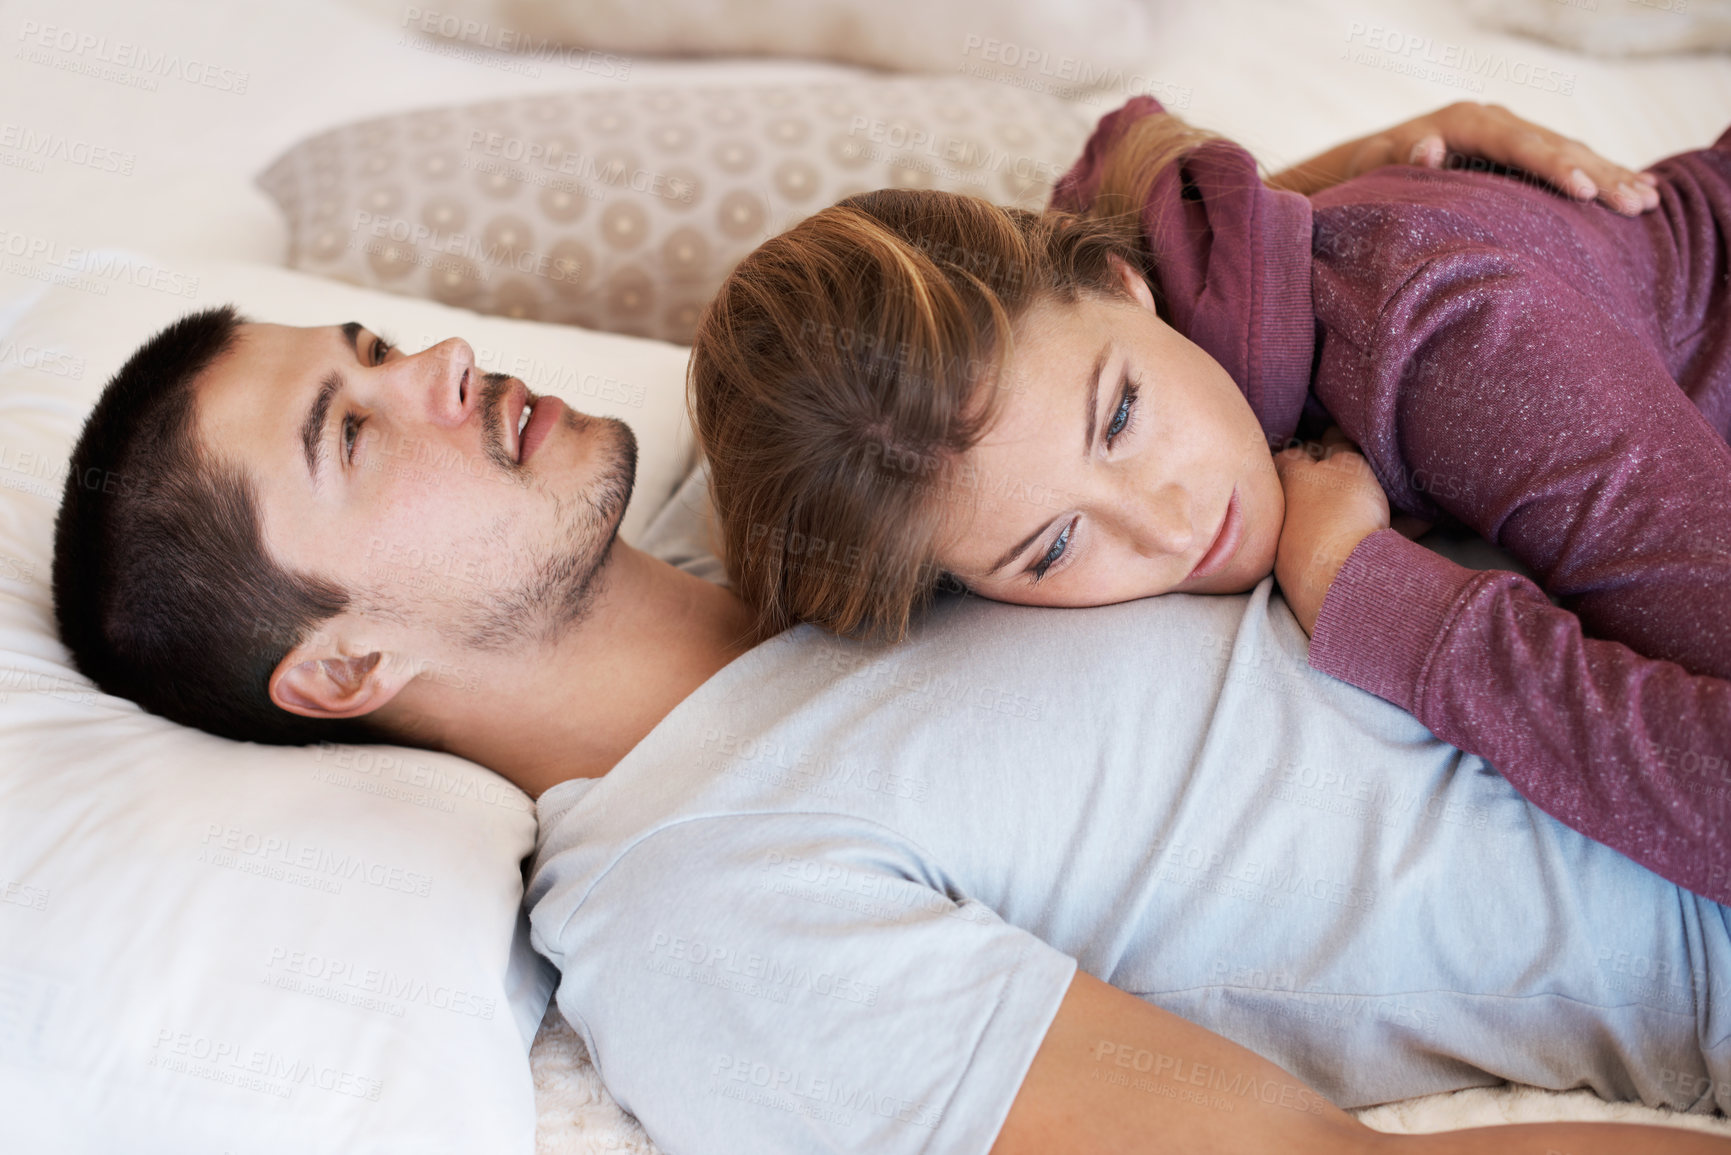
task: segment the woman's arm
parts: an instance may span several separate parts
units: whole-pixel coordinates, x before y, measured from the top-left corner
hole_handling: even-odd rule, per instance
[[[1468,570],[1388,530],[1388,504],[1366,462],[1333,430],[1324,460],[1293,449],[1276,456],[1288,504],[1275,570],[1287,603],[1312,639],[1310,665],[1405,708],[1440,738],[1488,760],[1528,799],[1562,821],[1689,890],[1731,904],[1731,681],[1691,674],[1674,663],[1646,658],[1624,645],[1583,637],[1578,617],[1552,604],[1535,584],[1511,572]]]
[[[1536,1155],[1549,1151],[1577,1155],[1619,1155],[1634,1151],[1659,1155],[1731,1155],[1731,1141],[1675,1128],[1556,1123],[1501,1126],[1419,1135],[1386,1134],[1369,1129],[1275,1065],[1244,1047],[1078,970],[1021,1084],[990,1155],[1041,1155],[1054,1150],[1089,1155],[1179,1152],[1219,1155]]]
[[[1267,185],[1309,195],[1384,165],[1398,162],[1440,168],[1449,154],[1463,154],[1522,169],[1580,200],[1598,199],[1616,211],[1632,216],[1657,207],[1656,177],[1649,173],[1636,173],[1602,158],[1585,145],[1520,118],[1499,105],[1459,102],[1377,133],[1345,143],[1266,179]]]

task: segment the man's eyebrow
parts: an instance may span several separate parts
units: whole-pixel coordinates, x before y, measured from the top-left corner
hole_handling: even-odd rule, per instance
[[[319,463],[322,458],[325,441],[324,431],[330,409],[336,395],[345,385],[340,372],[333,370],[323,380],[302,424],[301,439],[309,475],[316,487]],[[358,339],[364,327],[361,323],[350,321],[339,326],[339,330],[358,361],[360,357]]]

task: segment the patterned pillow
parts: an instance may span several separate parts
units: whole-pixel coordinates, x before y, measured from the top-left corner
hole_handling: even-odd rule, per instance
[[[1043,207],[1053,183],[1078,156],[1100,110],[1011,86],[970,79],[897,78],[798,85],[585,90],[392,115],[334,129],[294,145],[257,178],[288,218],[290,267],[486,313],[565,323],[689,344],[700,311],[738,261],[769,236],[849,194],[884,187],[937,188],[1034,209]]]

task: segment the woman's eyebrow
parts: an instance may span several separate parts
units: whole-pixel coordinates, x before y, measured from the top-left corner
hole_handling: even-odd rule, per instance
[[[1033,545],[1036,540],[1048,529],[1048,523],[1039,526],[1026,538],[1012,547],[987,571],[988,576],[998,573]]]
[[[1098,397],[1105,367],[1111,354],[1112,344],[1109,337],[1097,356],[1091,372],[1086,380],[1087,388],[1084,418],[1084,459],[1091,455],[1099,426],[1097,408]]]
[[[1101,383],[1113,349],[1112,338],[1107,338],[1084,381],[1086,386],[1086,400],[1084,414],[1084,458],[1091,455],[1099,427],[1097,408]],[[988,575],[997,574],[1033,545],[1048,527],[1049,523],[1040,525],[1027,537],[1006,551],[988,571]]]

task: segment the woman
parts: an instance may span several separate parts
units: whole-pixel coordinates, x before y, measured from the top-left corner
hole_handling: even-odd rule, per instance
[[[941,576],[998,600],[1085,606],[1168,592],[1240,593],[1274,572],[1312,642],[1310,664],[1403,706],[1450,743],[1491,760],[1532,802],[1698,894],[1731,902],[1731,682],[1731,325],[1725,320],[1723,236],[1731,219],[1731,140],[1654,166],[1660,214],[1623,218],[1493,173],[1435,173],[1392,165],[1307,199],[1261,182],[1249,155],[1137,98],[1104,118],[1042,217],[943,194],[884,191],[847,199],[766,243],[734,272],[701,323],[692,356],[692,397],[735,585],[771,622],[811,621],[846,634],[897,636]],[[1516,574],[1461,570],[1389,531],[1388,499],[1407,516],[1459,520],[1523,560],[1568,609]],[[1366,452],[1375,477],[1296,456],[1270,451],[1333,420]]]

